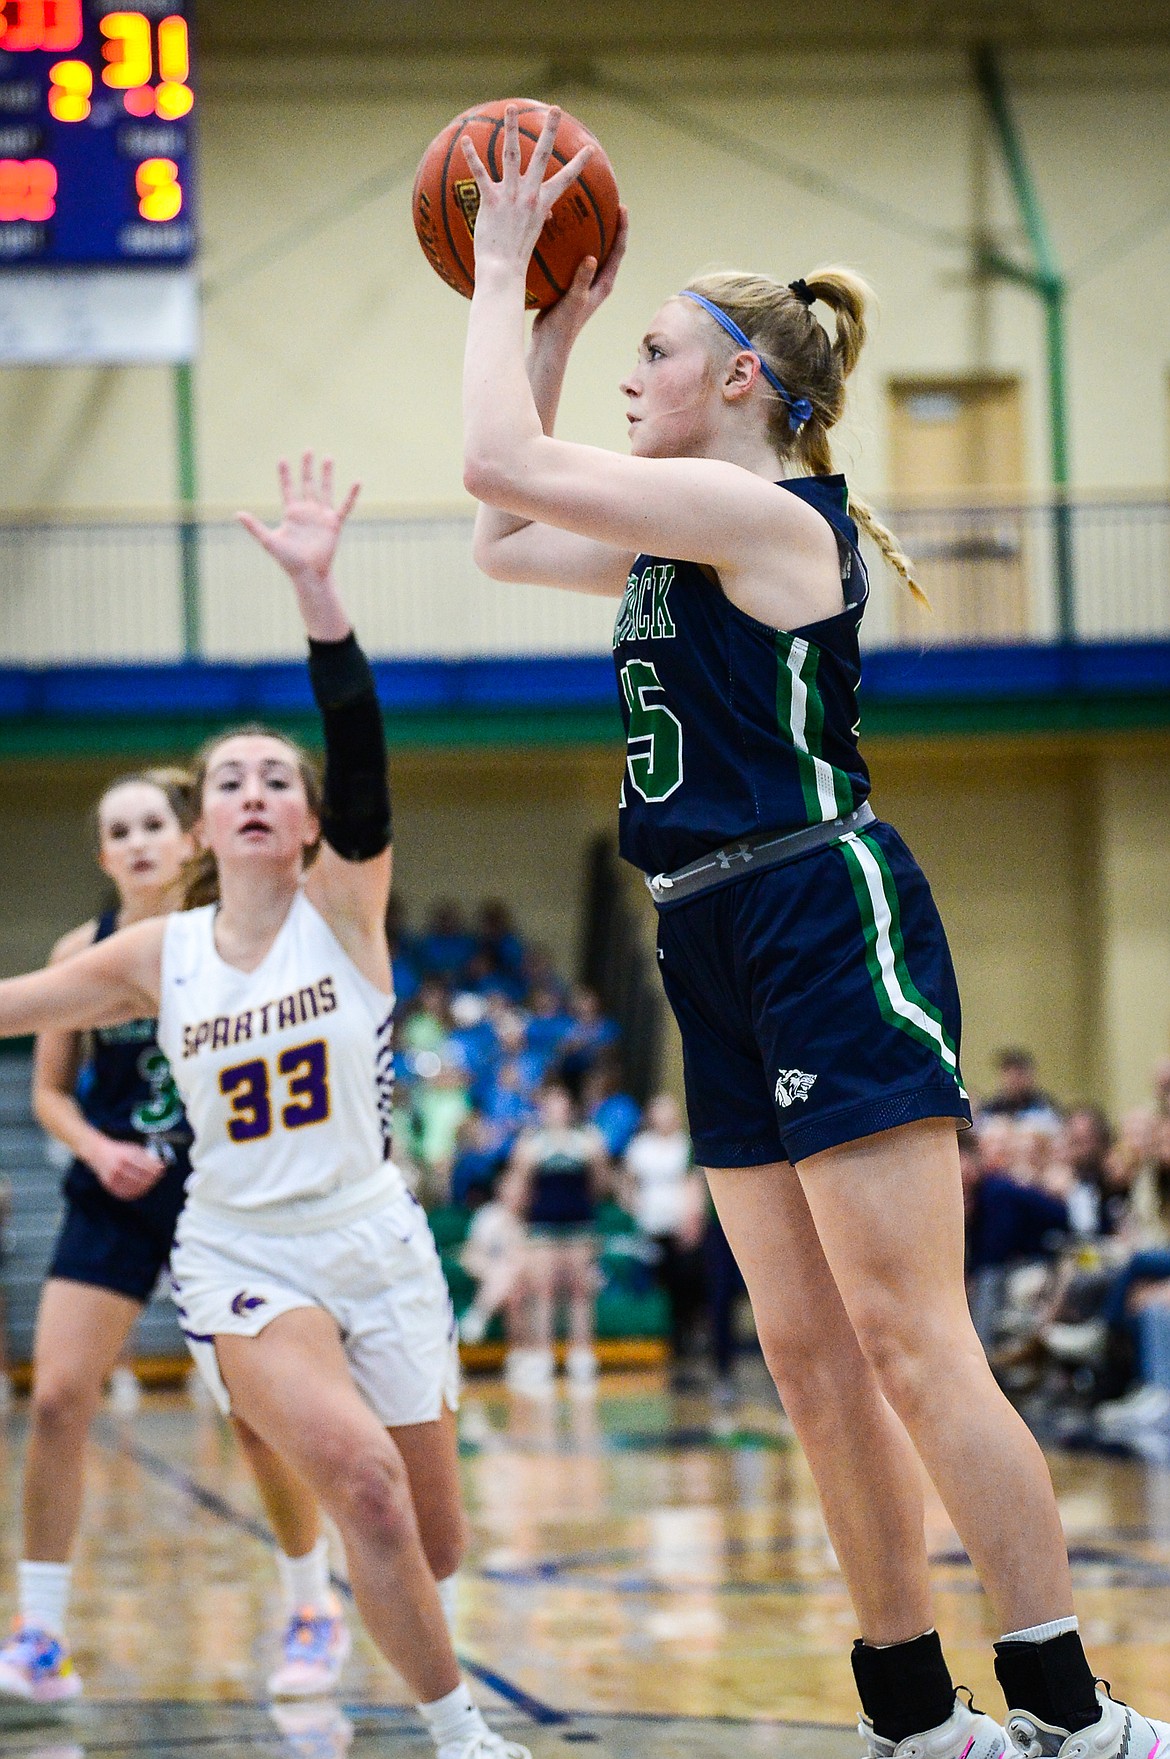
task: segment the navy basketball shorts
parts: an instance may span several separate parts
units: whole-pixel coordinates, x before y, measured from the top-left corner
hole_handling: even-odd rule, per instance
[[[970,1107],[959,1073],[960,1008],[956,980],[942,923],[925,877],[896,831],[879,821],[865,832],[792,862],[659,909],[658,956],[666,993],[681,1031],[688,1117],[696,1161],[713,1169],[799,1161],[847,1142],[913,1121],[942,1116],[970,1124]]]
[[[66,1208],[47,1275],[109,1290],[145,1305],[169,1260],[189,1166],[184,1154],[179,1156],[177,1165],[169,1167],[158,1184],[145,1198],[127,1201],[111,1196],[84,1163],[74,1162],[65,1181]]]

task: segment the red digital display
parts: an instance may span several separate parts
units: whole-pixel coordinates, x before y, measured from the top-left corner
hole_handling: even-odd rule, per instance
[[[50,262],[187,261],[193,252],[189,183],[191,172],[189,117],[196,103],[187,0],[144,11],[91,0],[0,0],[0,263]]]
[[[13,52],[42,50],[59,53],[77,48],[83,40],[84,28],[81,0],[0,0],[0,49]]]

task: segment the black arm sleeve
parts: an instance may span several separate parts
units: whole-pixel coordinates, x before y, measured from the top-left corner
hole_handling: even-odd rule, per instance
[[[358,862],[372,859],[389,846],[393,830],[384,729],[372,671],[353,632],[338,642],[309,641],[309,677],[322,717],[325,748],[324,795],[322,817],[322,837],[344,860]]]

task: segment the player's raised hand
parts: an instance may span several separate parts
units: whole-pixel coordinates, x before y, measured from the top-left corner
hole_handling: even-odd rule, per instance
[[[505,113],[501,179],[494,179],[480,157],[469,134],[462,137],[463,151],[478,187],[480,200],[475,226],[475,257],[477,269],[491,261],[526,270],[531,254],[552,207],[583,170],[594,150],[587,142],[570,161],[545,181],[545,175],[562,113],[557,107],[550,107],[527,167],[522,171],[517,107],[509,105]]]
[[[600,271],[595,257],[589,256],[582,260],[568,289],[552,306],[537,314],[533,328],[533,343],[539,347],[554,342],[564,346],[571,345],[588,320],[611,293],[628,243],[628,210],[623,203],[619,208],[618,226],[611,251]]]
[[[287,459],[279,460],[278,471],[282,502],[281,524],[271,529],[249,512],[238,512],[237,519],[300,587],[328,580],[344,523],[360,493],[360,483],[353,483],[340,507],[333,507],[333,459],[323,457],[318,474],[311,450],[302,455],[299,484]]]

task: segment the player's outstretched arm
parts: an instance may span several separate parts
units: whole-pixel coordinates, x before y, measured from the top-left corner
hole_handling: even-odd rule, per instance
[[[391,876],[391,811],[384,730],[371,668],[357,640],[334,578],[333,566],[343,527],[356,501],[361,485],[353,483],[339,508],[333,507],[333,464],[327,456],[317,472],[312,453],[303,454],[298,482],[285,459],[277,466],[282,498],[282,523],[270,529],[248,512],[237,515],[240,521],[286,572],[294,587],[309,645],[309,675],[322,719],[325,748],[322,848],[306,882],[306,891],[362,970],[380,981],[385,965],[384,917]]]
[[[526,270],[529,258],[552,205],[583,169],[591,149],[587,146],[544,182],[560,112],[551,109],[527,168],[521,171],[516,111],[507,111],[501,179],[491,178],[468,136],[462,145],[481,195],[475,230],[475,278],[464,371],[464,483],[475,497],[522,519],[543,523],[628,553],[651,552],[708,564],[731,575],[758,565],[761,554],[769,556],[773,586],[803,588],[809,567],[822,565],[827,554],[823,519],[795,496],[776,496],[770,480],[736,464],[710,457],[624,457],[606,450],[558,441],[544,433],[524,365],[523,324]],[[759,358],[746,349],[731,363],[729,383],[732,395],[748,394],[759,372]]]
[[[634,554],[481,503],[475,520],[474,561],[490,578],[559,586],[611,596],[621,596]],[[610,294],[628,242],[628,212],[622,206],[613,249],[601,269],[592,256],[583,260],[567,292],[551,307],[537,315],[533,325],[525,368],[544,435],[552,437],[570,352],[584,325]]]
[[[39,971],[0,982],[0,1037],[21,1036],[50,1030],[77,1031],[122,1023],[158,1013],[161,957],[165,918],[156,918],[122,930],[83,952]]]

